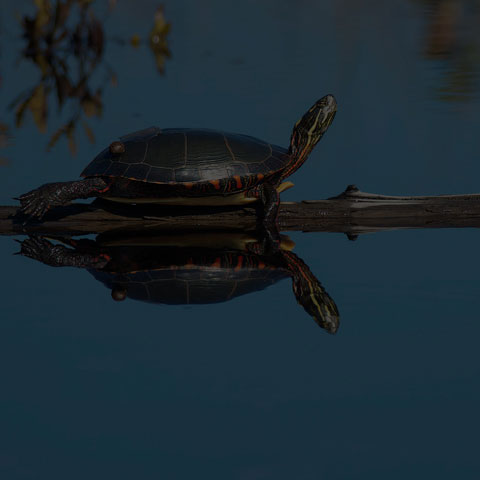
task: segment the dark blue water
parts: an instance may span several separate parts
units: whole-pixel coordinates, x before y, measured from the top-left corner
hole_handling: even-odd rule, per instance
[[[340,309],[341,325],[337,335],[327,335],[296,303],[289,280],[225,303],[196,306],[165,306],[131,301],[114,303],[107,288],[82,269],[55,269],[13,254],[19,247],[8,235],[0,238],[2,261],[0,341],[0,474],[5,479],[163,478],[172,479],[364,479],[479,478],[478,441],[480,391],[478,345],[480,334],[478,230],[401,230],[367,235],[352,243],[340,234],[291,234],[296,252],[319,279]],[[3,1],[1,8],[0,121],[4,127],[0,152],[0,204],[13,204],[11,198],[48,181],[76,179],[90,158],[119,135],[152,125],[167,127],[206,127],[244,133],[287,147],[293,124],[317,98],[333,92],[339,105],[335,122],[302,169],[291,178],[297,186],[282,195],[283,200],[318,199],[336,195],[352,182],[365,191],[389,194],[477,193],[480,174],[479,30],[480,6],[476,1],[367,1],[165,2],[165,17],[171,24],[164,75],[159,72],[147,42],[157,2],[119,2],[108,15],[105,2],[95,2],[94,14],[105,21],[105,52],[88,81],[92,94],[101,89],[101,116],[98,104],[71,99],[58,110],[54,85],[49,95],[45,132],[41,132],[27,108],[21,127],[15,127],[15,97],[39,85],[41,68],[21,56],[26,44],[17,18],[35,14],[34,2]],[[76,156],[72,156],[64,136],[47,152],[48,139],[76,114]],[[90,144],[82,122],[87,122],[96,138]],[[135,33],[141,41],[137,49],[129,41]]]

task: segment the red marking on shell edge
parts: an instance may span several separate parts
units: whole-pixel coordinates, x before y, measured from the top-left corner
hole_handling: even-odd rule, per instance
[[[242,184],[241,177],[237,175],[234,175],[233,177],[236,182],[236,186],[239,190],[240,189],[242,188]]]
[[[262,181],[264,178],[265,177],[264,174],[260,173],[258,173],[257,176],[258,181]]]
[[[182,184],[186,187],[184,188],[191,189],[193,188],[193,182],[187,182]]]
[[[221,266],[221,258],[219,257],[217,257],[214,262],[213,262],[211,266],[216,268],[220,268]]]
[[[220,190],[220,181],[218,180],[210,180],[210,182],[209,183],[213,185],[216,190]]]
[[[235,266],[234,270],[237,271],[241,269],[243,265],[243,261],[244,257],[239,255],[236,267]]]
[[[265,268],[265,263],[263,261],[259,261],[258,266],[258,268],[262,270],[263,269]]]

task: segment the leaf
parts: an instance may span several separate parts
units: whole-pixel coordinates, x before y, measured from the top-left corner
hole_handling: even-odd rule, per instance
[[[149,37],[156,35],[162,36],[166,36],[170,30],[171,24],[167,22],[164,14],[164,7],[160,6],[156,11],[154,17],[154,25],[152,30]]]
[[[95,137],[93,131],[88,124],[84,121],[82,121],[82,124],[84,128],[86,135],[91,144],[94,144],[95,142]]]
[[[0,148],[5,148],[9,146],[10,142],[10,141],[13,137],[10,133],[10,129],[8,125],[4,123],[0,122]]]
[[[37,13],[35,19],[35,30],[38,35],[43,27],[48,24],[51,18],[51,5],[49,0],[35,0],[35,4],[37,8]]]
[[[139,47],[141,43],[141,39],[139,35],[137,34],[135,34],[130,37],[130,43],[133,47],[137,48]]]
[[[164,73],[164,66],[167,58],[170,57],[170,52],[168,46],[167,37],[172,25],[166,21],[162,5],[157,10],[154,17],[154,25],[149,35],[150,47],[154,55],[158,71],[162,74]]]
[[[89,94],[88,94],[82,98],[80,103],[82,108],[84,112],[87,117],[92,117],[97,115],[97,105],[94,98]]]
[[[47,77],[49,73],[50,67],[50,66],[47,60],[44,55],[40,54],[39,54],[35,56],[34,61],[37,64],[41,71],[42,75],[42,77]]]
[[[55,29],[62,27],[65,23],[69,16],[71,4],[71,0],[67,0],[64,4],[61,0],[57,0],[55,15],[54,28]]]
[[[54,133],[50,139],[47,145],[47,151],[50,151],[53,147],[58,141],[60,137],[64,134],[66,130],[66,126],[62,126],[55,132]]]
[[[15,124],[17,128],[21,127],[23,123],[24,117],[26,110],[29,105],[33,95],[33,93],[29,96],[28,96],[26,100],[17,107],[15,114]]]
[[[95,55],[96,60],[102,56],[104,46],[104,33],[103,28],[101,22],[96,19],[92,13],[88,27],[88,46]]]
[[[45,133],[47,124],[47,91],[42,83],[35,88],[32,96],[29,103],[29,107],[32,113],[35,123],[37,127],[41,133]]]
[[[57,97],[59,106],[62,106],[66,97],[70,94],[71,90],[71,85],[68,78],[64,75],[59,75],[55,74],[55,80]]]

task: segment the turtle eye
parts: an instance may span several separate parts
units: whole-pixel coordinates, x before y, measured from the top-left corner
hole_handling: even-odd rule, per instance
[[[114,285],[112,289],[112,291],[111,295],[113,300],[118,301],[124,301],[127,296],[127,290],[124,286],[120,285]]]

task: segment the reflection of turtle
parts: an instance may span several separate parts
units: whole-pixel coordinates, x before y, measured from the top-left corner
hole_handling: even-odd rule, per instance
[[[290,251],[292,243],[287,237],[282,236],[280,244],[270,251],[268,240],[259,240],[245,234],[198,234],[164,235],[160,237],[124,237],[99,235],[96,240],[63,241],[75,249],[52,243],[40,237],[30,237],[23,241],[20,253],[52,266],[73,266],[87,268],[93,276],[112,290],[112,298],[123,301],[126,297],[147,302],[170,304],[206,304],[226,301],[238,296],[263,289],[280,280],[288,277],[292,278],[293,290],[297,300],[319,325],[331,333],[337,332],[339,320],[337,308],[335,304],[303,261]]]
[[[189,205],[239,205],[260,200],[264,204],[265,223],[274,223],[278,209],[280,192],[293,185],[289,182],[281,183],[301,166],[330,125],[336,113],[336,103],[333,96],[327,95],[315,103],[294,126],[288,150],[245,135],[225,133],[211,130],[179,129],[161,129],[154,127],[124,136],[100,153],[82,172],[83,180],[48,184],[20,196],[21,210],[28,215],[41,218],[51,206],[61,205],[77,198],[101,197],[116,201],[131,203],[155,203]]]

